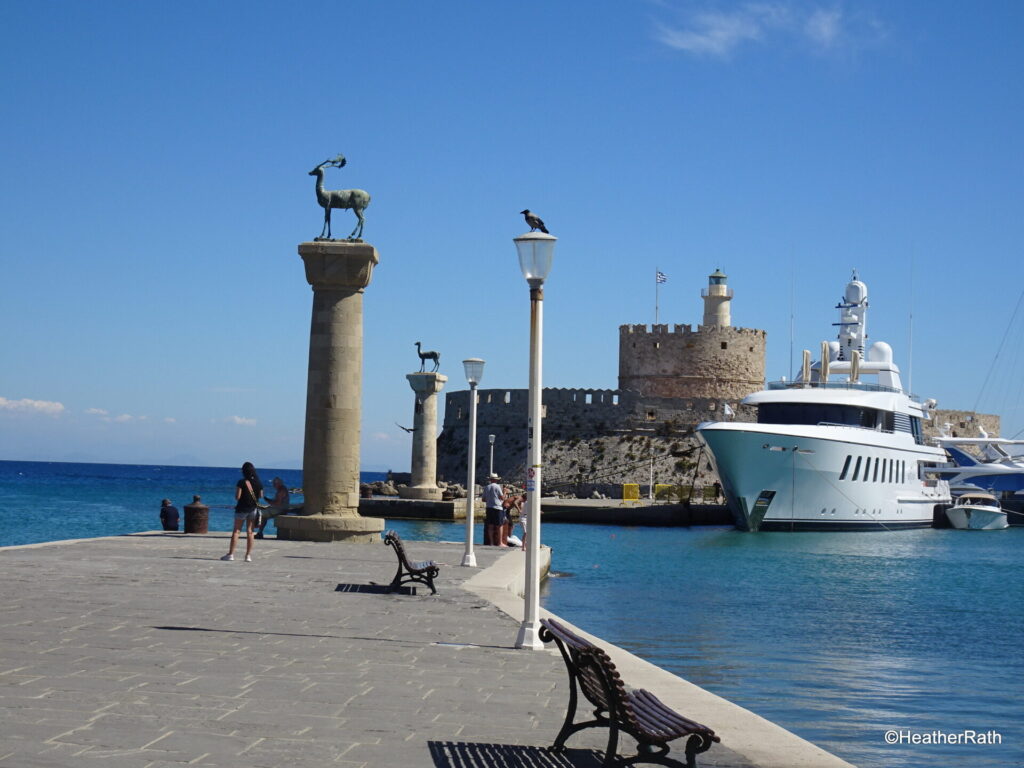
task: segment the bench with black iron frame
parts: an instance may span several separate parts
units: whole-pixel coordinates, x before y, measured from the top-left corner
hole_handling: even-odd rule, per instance
[[[553,751],[562,751],[569,736],[587,727],[606,727],[610,729],[604,767],[648,762],[681,768],[684,764],[668,756],[670,741],[687,736],[685,751],[687,768],[696,768],[696,755],[706,751],[720,739],[712,729],[682,716],[664,704],[648,691],[641,689],[627,692],[618,672],[606,652],[552,619],[541,619],[540,638],[545,642],[555,641],[565,663],[570,681],[569,702],[565,721],[552,747]],[[638,742],[638,754],[631,758],[616,759],[619,731],[631,735]],[[593,720],[574,724],[579,692],[595,707]]]
[[[389,586],[389,590],[393,591],[407,583],[416,582],[428,586],[433,594],[438,593],[432,580],[439,575],[439,565],[433,561],[410,562],[407,557],[402,540],[395,531],[391,530],[385,534],[384,540],[385,544],[393,547],[398,559],[398,567],[394,578]]]

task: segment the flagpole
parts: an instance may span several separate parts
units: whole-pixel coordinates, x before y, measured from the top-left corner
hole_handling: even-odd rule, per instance
[[[655,281],[656,289],[655,314],[655,325],[659,324],[658,323],[659,317],[659,289],[660,283],[658,279],[659,271],[656,265],[656,277]]]

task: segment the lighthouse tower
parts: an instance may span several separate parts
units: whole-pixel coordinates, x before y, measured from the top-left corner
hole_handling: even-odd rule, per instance
[[[730,304],[733,293],[726,283],[727,277],[719,268],[709,276],[709,287],[701,292],[704,304],[703,326],[717,326],[722,328],[731,326]]]

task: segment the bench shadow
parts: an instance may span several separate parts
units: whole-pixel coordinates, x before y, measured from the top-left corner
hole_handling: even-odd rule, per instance
[[[339,583],[333,591],[350,593],[381,594],[417,595],[416,587],[401,587],[393,589],[387,585],[373,584],[351,584]]]
[[[602,753],[595,750],[579,749],[566,749],[561,752],[554,752],[542,747],[492,743],[429,741],[428,745],[435,768],[599,768],[603,765]]]

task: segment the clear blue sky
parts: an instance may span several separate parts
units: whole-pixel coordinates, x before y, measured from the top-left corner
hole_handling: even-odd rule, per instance
[[[89,3],[8,1],[0,5],[0,211],[0,298],[0,459],[297,466],[301,458],[311,296],[295,246],[319,234],[322,221],[309,169],[342,151],[349,165],[327,173],[328,188],[362,187],[373,195],[364,236],[382,256],[365,298],[363,468],[407,468],[412,404],[405,374],[419,368],[413,341],[440,351],[450,390],[465,388],[461,360],[475,355],[488,360],[481,387],[526,387],[528,355],[528,295],[511,239],[525,230],[520,209],[536,210],[560,241],[546,290],[545,385],[615,388],[619,324],[653,322],[655,267],[670,277],[660,293],[662,322],[700,323],[700,290],[716,266],[730,275],[734,324],[768,330],[768,379],[790,372],[790,314],[796,354],[834,336],[835,305],[854,267],[871,291],[868,334],[890,342],[906,373],[913,313],[913,389],[947,407],[1001,412],[1006,435],[1022,428],[1022,322],[1007,338],[994,373],[985,381],[1024,284],[1024,59],[1024,3],[919,1],[637,2]],[[347,234],[355,220],[349,211],[336,211],[335,233]]]

